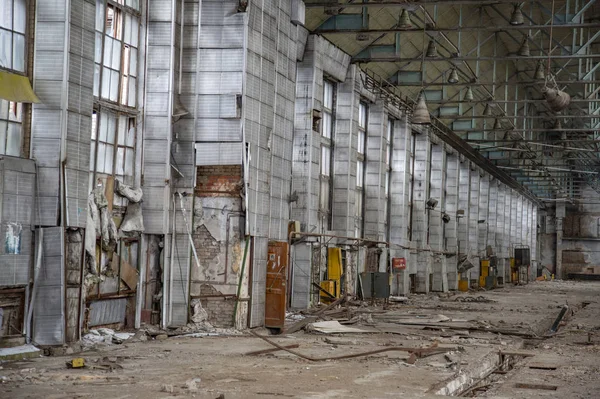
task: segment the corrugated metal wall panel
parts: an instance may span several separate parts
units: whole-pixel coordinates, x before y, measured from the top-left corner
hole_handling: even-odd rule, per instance
[[[90,304],[88,326],[92,327],[95,326],[117,323],[124,323],[127,300],[126,298],[120,298],[118,299],[114,299],[95,301]]]
[[[64,301],[65,295],[64,288],[64,245],[63,228],[59,227],[43,228],[44,239],[43,244],[43,263],[36,282],[38,292],[33,307],[34,314],[33,321],[33,340],[36,345],[58,345],[64,343]]]

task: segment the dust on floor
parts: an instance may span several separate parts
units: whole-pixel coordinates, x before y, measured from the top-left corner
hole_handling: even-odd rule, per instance
[[[268,337],[279,345],[299,345],[293,350],[313,358],[334,357],[395,347],[426,348],[436,346],[443,349],[433,356],[411,359],[410,352],[394,351],[343,360],[310,361],[282,351],[259,355],[245,355],[251,351],[273,348],[270,344],[249,334],[232,337],[178,337],[108,346],[76,355],[46,357],[0,364],[0,398],[27,398],[217,398],[437,398],[444,389],[474,397],[519,398],[599,398],[600,306],[599,302],[600,282],[552,281],[465,294],[413,295],[405,302],[387,305],[385,309],[369,306],[359,308],[361,313],[370,315],[351,326],[367,331],[333,334],[299,331],[292,334]],[[516,356],[508,367],[496,368],[491,362],[496,362],[499,352],[534,355]],[[557,333],[551,336],[545,336],[565,303],[570,307]],[[86,369],[69,369],[65,364],[76,356],[85,357]],[[483,367],[492,367],[490,373],[482,373]],[[260,334],[267,336],[267,330],[259,330]],[[344,318],[329,317],[344,322]]]

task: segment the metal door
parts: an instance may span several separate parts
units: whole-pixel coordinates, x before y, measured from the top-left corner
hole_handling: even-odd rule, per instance
[[[270,241],[268,247],[267,271],[266,282],[265,315],[265,326],[269,328],[276,328],[283,329],[285,320],[286,302],[286,285],[288,258],[288,242],[282,242]]]

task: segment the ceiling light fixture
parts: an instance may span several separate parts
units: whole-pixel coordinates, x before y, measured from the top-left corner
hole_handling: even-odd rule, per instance
[[[470,86],[468,86],[465,93],[463,100],[464,101],[473,101],[474,99],[474,97],[472,89]]]
[[[525,56],[530,56],[530,50],[528,42],[528,38],[529,37],[525,36],[520,48],[517,54],[519,55],[517,56],[522,56],[527,57]]]
[[[459,78],[458,76],[457,69],[454,67],[453,67],[450,72],[448,79],[448,83],[454,84],[459,82]]]
[[[426,53],[426,57],[431,58],[438,57],[437,47],[435,41],[430,39]]]
[[[521,4],[517,3],[514,6],[510,21],[510,24],[516,26],[525,24],[524,23],[524,18],[521,9]]]
[[[536,70],[534,75],[534,79],[537,80],[545,80],[546,75],[545,75],[543,62],[541,60],[537,65]]]
[[[409,13],[407,9],[403,9],[401,14],[400,17],[398,26],[401,28],[410,28],[413,26],[410,17]]]

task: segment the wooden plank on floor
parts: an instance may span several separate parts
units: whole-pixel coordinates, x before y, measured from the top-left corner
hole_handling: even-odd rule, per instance
[[[309,316],[295,323],[288,328],[283,331],[287,334],[290,334],[298,331],[304,328],[306,325],[315,321],[319,318],[317,317],[313,317]]]
[[[542,390],[557,390],[559,386],[553,385],[540,384],[524,383],[516,383],[515,386],[517,388],[529,389]]]
[[[558,366],[553,364],[535,363],[530,363],[532,364],[528,364],[528,368],[532,369],[551,370],[555,370],[559,367]]]

